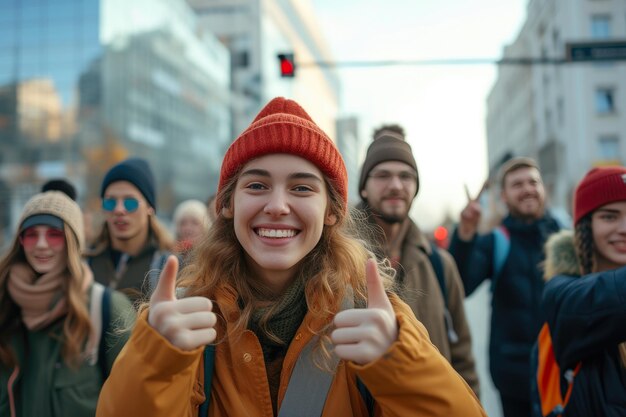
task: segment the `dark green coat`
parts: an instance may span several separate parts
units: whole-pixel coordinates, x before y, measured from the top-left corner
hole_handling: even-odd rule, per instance
[[[15,381],[12,385],[17,417],[95,417],[97,400],[104,381],[100,364],[91,365],[86,362],[75,370],[69,368],[62,359],[59,337],[62,333],[63,320],[59,320],[47,328],[39,331],[27,331],[21,336],[16,335],[11,342],[19,364],[19,372]],[[135,311],[128,299],[121,293],[113,291],[111,297],[109,331],[104,337],[106,349],[106,368],[109,372],[116,357],[128,338],[130,332],[120,332],[119,329],[130,329],[134,322]],[[13,370],[0,365],[0,416],[12,417],[10,410],[8,383]]]
[[[147,301],[152,289],[151,287],[156,283],[156,278],[166,259],[168,252],[159,250],[155,243],[149,241],[139,254],[128,258],[126,262],[120,261],[117,272],[112,259],[110,247],[108,247],[104,250],[96,255],[88,257],[88,262],[94,274],[95,280],[104,285],[117,290],[125,294],[133,303],[139,301]],[[151,273],[156,274],[152,277]]]

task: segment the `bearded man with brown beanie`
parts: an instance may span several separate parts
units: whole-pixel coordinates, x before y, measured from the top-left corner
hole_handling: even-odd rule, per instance
[[[388,125],[376,130],[362,167],[359,183],[359,191],[362,201],[357,208],[363,211],[373,230],[372,238],[379,245],[380,256],[388,258],[396,271],[396,281],[399,295],[411,308],[416,316],[427,329],[432,342],[474,391],[479,396],[479,383],[471,347],[471,336],[464,309],[464,289],[455,262],[449,253],[432,245],[409,216],[411,205],[419,190],[419,179],[417,167],[410,145],[405,141],[403,129],[397,125]],[[438,270],[442,281],[442,286],[437,275]]]

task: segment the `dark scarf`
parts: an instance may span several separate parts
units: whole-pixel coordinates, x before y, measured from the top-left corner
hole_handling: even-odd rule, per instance
[[[302,277],[297,277],[278,301],[273,305],[256,309],[252,314],[249,327],[257,336],[262,348],[274,414],[276,416],[277,404],[277,398],[283,361],[290,343],[303,320],[308,309],[304,290],[304,283]],[[265,324],[264,329],[259,325],[260,319],[271,309],[275,311]],[[278,338],[280,342],[269,337],[268,333]]]
[[[294,336],[304,317],[307,311],[307,307],[304,290],[304,284],[302,278],[296,278],[279,300],[274,304],[270,306],[259,308],[253,311],[249,327],[258,337],[263,350],[265,361],[272,360],[272,353],[281,348],[286,349]],[[261,319],[271,308],[274,312],[263,328],[259,324]],[[279,339],[280,342],[271,339],[267,334],[271,334]]]

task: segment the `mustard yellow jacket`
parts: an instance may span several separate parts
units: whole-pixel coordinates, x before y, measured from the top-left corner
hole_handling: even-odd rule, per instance
[[[361,379],[375,399],[375,416],[456,416],[463,417],[486,416],[471,389],[430,342],[426,330],[415,318],[410,308],[392,294],[391,301],[396,312],[399,329],[398,339],[380,359],[363,366],[340,361],[323,409],[322,417],[352,416],[367,417],[368,411],[355,383],[356,375]],[[161,417],[197,417],[200,404],[204,401],[202,347],[192,351],[183,351],[173,346],[149,325],[146,311],[140,317],[129,341],[118,357],[100,395],[96,417],[135,417],[140,416]],[[231,343],[227,340],[216,345],[215,367],[212,385],[209,416],[218,417],[237,416],[274,417],[261,347],[255,333],[246,330],[239,340]],[[295,364],[300,353],[313,336],[308,327],[319,328],[325,323],[317,323],[307,314],[290,345],[284,359],[278,396],[279,408],[283,399]],[[223,289],[216,294],[216,305],[220,306],[219,322],[223,316],[228,327],[238,315],[235,291],[231,289]]]

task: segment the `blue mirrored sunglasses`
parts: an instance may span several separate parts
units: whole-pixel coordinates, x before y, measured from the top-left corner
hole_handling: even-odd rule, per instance
[[[130,197],[122,199],[124,208],[128,213],[133,212],[137,210],[139,206],[139,201],[135,198]],[[117,204],[118,199],[112,198],[106,198],[102,200],[102,206],[103,210],[110,212],[114,210]]]

